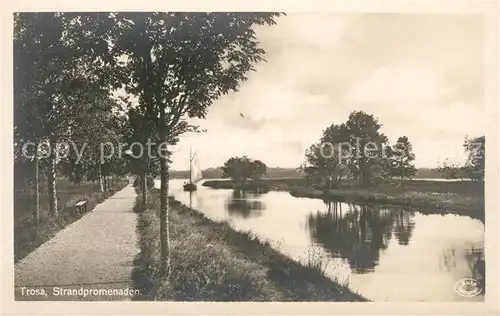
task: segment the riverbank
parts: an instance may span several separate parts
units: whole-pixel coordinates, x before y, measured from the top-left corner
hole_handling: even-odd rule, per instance
[[[57,180],[59,215],[56,219],[51,217],[49,213],[49,200],[48,195],[40,195],[40,223],[36,226],[32,217],[33,199],[29,194],[24,194],[16,193],[14,197],[14,261],[17,262],[54,237],[60,231],[72,223],[80,219],[84,214],[75,214],[74,209],[74,204],[80,200],[88,200],[87,211],[90,212],[94,207],[125,187],[129,183],[128,180],[116,179],[112,183],[110,190],[105,192],[100,192],[99,185],[92,182],[85,182],[79,185],[71,183],[67,178],[62,178]]]
[[[208,187],[216,189],[235,189],[255,191],[258,190],[261,192],[274,191],[289,191],[297,189],[303,189],[308,187],[308,183],[301,178],[286,178],[282,179],[274,179],[254,180],[248,181],[243,183],[229,180],[215,180],[203,181],[202,186]]]
[[[237,189],[250,188],[254,190],[260,187],[266,190],[287,191],[294,197],[317,198],[329,201],[345,201],[359,203],[373,203],[390,205],[405,206],[419,209],[419,211],[431,213],[454,213],[465,215],[484,220],[484,183],[473,181],[459,181],[453,182],[435,181],[413,180],[405,182],[404,186],[400,186],[398,182],[390,182],[367,188],[363,188],[347,184],[344,188],[325,190],[313,189],[304,179],[272,179],[247,182],[243,185],[227,180],[207,181],[202,184],[210,188]]]
[[[159,190],[153,189],[150,195],[150,203],[146,210],[141,210],[139,196],[135,210],[138,214],[137,234],[141,251],[134,262],[136,267],[134,274],[136,287],[143,294],[136,300],[218,301],[367,301],[363,297],[349,290],[347,286],[340,284],[325,276],[323,272],[324,265],[312,256],[307,264],[303,265],[274,250],[269,243],[261,241],[249,233],[244,233],[233,230],[228,223],[212,221],[199,212],[189,208],[172,199],[170,202],[171,274],[168,281],[161,282],[158,276],[159,248]]]

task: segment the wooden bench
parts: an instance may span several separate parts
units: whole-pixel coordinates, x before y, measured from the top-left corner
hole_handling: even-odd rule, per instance
[[[86,204],[87,206],[87,201],[83,200],[78,202],[75,204],[75,212],[77,212],[79,214],[86,213],[87,211]]]

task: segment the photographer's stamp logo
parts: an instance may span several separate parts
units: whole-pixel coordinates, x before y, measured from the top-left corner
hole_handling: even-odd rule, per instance
[[[461,296],[466,297],[472,297],[476,296],[480,294],[482,290],[481,285],[477,280],[469,278],[465,278],[460,280],[455,284],[455,292]]]

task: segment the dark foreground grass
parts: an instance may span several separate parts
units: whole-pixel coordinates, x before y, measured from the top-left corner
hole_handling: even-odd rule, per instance
[[[267,242],[262,242],[250,234],[233,230],[227,223],[214,222],[198,212],[187,207],[172,199],[170,201],[171,255],[171,273],[168,280],[161,280],[158,276],[159,248],[159,197],[158,190],[151,190],[150,203],[145,211],[138,205],[135,209],[138,214],[137,232],[139,241],[140,253],[135,260],[134,278],[136,287],[143,294],[136,300],[216,301],[366,301],[366,299],[324,275],[321,266],[313,263],[309,266],[304,266],[273,249]],[[140,196],[136,204],[140,205]]]
[[[358,187],[354,184],[347,182],[343,188],[328,190],[320,190],[312,188],[304,179],[272,179],[255,181],[245,184],[249,187],[263,186],[270,190],[289,191],[291,195],[295,197],[318,198],[331,201],[346,201],[358,203],[371,203],[412,207],[428,213],[455,213],[465,215],[484,220],[484,182],[470,181],[458,181],[454,182],[413,180],[405,182],[403,186],[396,181],[365,188]],[[239,184],[231,181],[220,180],[218,181],[207,181],[202,185],[214,188],[223,188],[227,189],[238,188]]]
[[[83,199],[88,201],[87,210],[89,213],[95,206],[122,189],[128,184],[128,180],[119,180],[115,182],[110,191],[106,192],[99,192],[99,186],[92,183],[84,183],[81,185],[75,185],[64,179],[60,179],[57,184],[58,194],[59,214],[59,218],[54,218],[49,215],[48,206],[48,196],[42,196],[40,203],[40,223],[36,226],[31,215],[33,202],[31,196],[15,196],[14,207],[14,259],[16,263],[44,243],[51,239],[61,230],[70,224],[81,218],[84,214],[80,215],[74,213],[74,204],[78,201]]]

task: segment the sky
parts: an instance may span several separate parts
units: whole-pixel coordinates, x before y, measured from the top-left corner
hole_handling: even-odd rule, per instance
[[[362,110],[377,117],[382,125],[381,131],[388,136],[390,142],[395,143],[399,136],[407,136],[413,145],[416,167],[435,167],[446,158],[458,163],[464,162],[463,143],[465,136],[479,136],[485,133],[483,124],[485,120],[483,84],[483,24],[480,16],[468,15],[408,14],[300,14],[279,17],[276,25],[256,28],[257,37],[266,53],[266,62],[259,63],[237,92],[222,97],[212,105],[205,120],[194,121],[207,133],[184,135],[173,156],[172,170],[188,169],[189,146],[198,153],[200,166],[204,168],[221,166],[229,157],[245,155],[261,160],[270,167],[297,168],[304,160],[305,150],[320,138],[324,129],[332,124],[345,122],[352,111]]]

